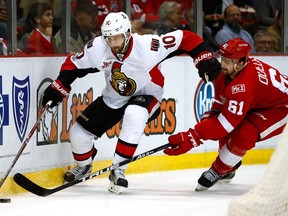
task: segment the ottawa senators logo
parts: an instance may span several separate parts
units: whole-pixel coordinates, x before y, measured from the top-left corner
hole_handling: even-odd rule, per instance
[[[112,66],[111,79],[111,81],[110,82],[114,90],[118,92],[118,94],[122,95],[123,96],[129,96],[133,95],[136,89],[136,82],[132,79],[126,76],[121,70],[121,68],[122,64],[118,62],[114,62]]]

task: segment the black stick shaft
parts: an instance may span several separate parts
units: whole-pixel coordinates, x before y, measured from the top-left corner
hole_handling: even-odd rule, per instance
[[[52,101],[49,101],[42,109],[38,118],[36,122],[29,133],[27,137],[21,146],[10,166],[7,171],[5,175],[2,179],[0,183],[0,188],[1,188],[3,184],[9,175],[19,158],[26,147],[31,138],[36,130],[39,123],[43,115],[47,108],[51,105]]]
[[[39,196],[41,196],[45,197],[59,191],[90,179],[117,168],[132,162],[143,158],[153,154],[164,149],[165,149],[171,145],[168,143],[166,144],[158,147],[132,157],[131,159],[128,159],[116,164],[107,167],[92,173],[83,177],[79,179],[59,186],[55,188],[51,189],[44,188],[38,185],[20,173],[16,173],[14,176],[14,181],[20,186],[30,192]]]

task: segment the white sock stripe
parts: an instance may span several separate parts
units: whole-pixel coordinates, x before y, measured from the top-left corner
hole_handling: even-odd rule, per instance
[[[234,167],[238,162],[242,160],[242,157],[232,153],[232,152],[229,151],[226,145],[225,144],[221,150],[220,149],[219,157],[223,163],[229,166],[230,166]]]

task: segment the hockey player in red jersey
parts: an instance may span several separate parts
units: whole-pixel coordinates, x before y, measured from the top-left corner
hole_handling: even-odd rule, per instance
[[[241,161],[247,151],[255,147],[256,142],[268,139],[272,137],[280,134],[283,130],[288,120],[288,78],[271,66],[255,58],[248,58],[251,48],[248,43],[239,38],[234,38],[220,46],[220,50],[222,71],[218,77],[214,80],[215,92],[215,100],[210,111],[203,114],[200,122],[186,132],[182,132],[172,135],[168,139],[172,147],[164,150],[164,153],[171,155],[178,155],[183,154],[196,147],[202,144],[201,139],[206,140],[219,140],[219,154],[209,170],[205,171],[198,180],[198,185],[196,191],[206,190],[220,180],[225,181],[231,180],[234,177],[236,169],[241,165]]]
[[[69,55],[61,67],[59,77],[44,91],[43,106],[52,99],[52,107],[58,105],[64,97],[68,96],[71,89],[71,85],[75,79],[83,77],[89,73],[98,72],[104,72],[106,84],[101,95],[86,108],[79,116],[70,130],[70,138],[73,156],[78,165],[66,173],[63,178],[69,182],[79,179],[92,170],[92,162],[97,153],[92,141],[96,137],[100,137],[109,129],[123,119],[121,131],[117,143],[113,161],[115,164],[132,157],[138,145],[147,122],[155,119],[160,112],[160,104],[163,93],[164,79],[158,67],[160,62],[175,55],[186,53],[192,57],[202,79],[208,78],[213,81],[219,74],[221,70],[221,66],[200,37],[192,32],[179,30],[162,36],[131,34],[131,23],[127,15],[121,11],[117,13],[109,13],[106,17],[101,28],[102,35],[87,43],[83,51],[74,55]],[[119,193],[129,185],[124,173],[127,166],[123,166],[111,171],[109,176],[110,182],[108,190],[112,192]]]

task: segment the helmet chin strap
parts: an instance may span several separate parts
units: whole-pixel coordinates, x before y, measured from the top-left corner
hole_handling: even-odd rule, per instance
[[[232,75],[231,73],[230,77],[231,79],[235,78],[238,73],[247,65],[247,62],[245,62],[243,66],[241,68],[237,69],[237,66],[239,62],[236,64],[235,63],[233,67],[235,71]]]
[[[129,42],[131,35],[131,33],[129,37],[127,32],[126,35],[124,33],[124,37],[125,37],[123,49],[122,48],[121,52],[122,54],[125,50]]]

